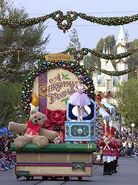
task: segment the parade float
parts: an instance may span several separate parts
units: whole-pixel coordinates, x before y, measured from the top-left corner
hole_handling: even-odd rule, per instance
[[[17,157],[17,161],[15,169],[15,173],[17,178],[24,176],[28,181],[31,177],[38,176],[42,176],[44,179],[48,177],[63,177],[67,179],[71,176],[77,177],[80,179],[85,176],[91,176],[92,169],[92,162],[93,154],[96,150],[95,137],[96,107],[94,89],[93,83],[90,71],[97,70],[108,75],[115,76],[120,76],[135,70],[136,67],[120,71],[109,71],[105,69],[104,70],[99,68],[93,64],[92,69],[89,69],[89,74],[85,67],[80,65],[80,61],[83,60],[86,55],[90,54],[109,60],[119,60],[128,57],[136,52],[137,48],[133,49],[129,51],[117,54],[103,53],[94,49],[84,48],[77,50],[74,48],[70,48],[58,55],[48,55],[31,52],[24,48],[18,46],[17,48],[11,48],[11,49],[0,53],[0,56],[9,56],[18,53],[18,56],[23,53],[36,59],[40,60],[33,71],[28,74],[22,90],[22,105],[26,115],[30,116],[30,111],[39,111],[47,116],[47,121],[41,126],[36,127],[35,132],[38,136],[40,131],[40,135],[45,137],[45,147],[39,147],[32,142],[27,144],[23,147],[15,147],[18,145],[12,144],[12,150],[16,151]],[[64,32],[64,33],[70,29],[74,21],[80,18],[86,21],[103,25],[112,26],[116,26],[130,23],[138,20],[138,15],[119,17],[97,17],[88,15],[84,13],[80,13],[73,11],[69,11],[65,13],[59,10],[46,15],[34,18],[14,20],[1,18],[0,23],[3,26],[13,28],[20,28],[20,29],[40,23],[51,19],[55,21],[58,28]],[[88,88],[86,92],[91,101],[90,105],[85,107],[85,110],[82,121],[78,121],[76,115],[76,107],[68,103],[68,98],[73,92],[73,88],[76,83],[78,83],[78,77],[80,74],[84,76],[83,82],[86,86]],[[17,133],[26,133],[26,127],[22,124],[17,125],[16,123],[12,123],[11,131],[14,131],[14,125]],[[22,74],[22,71],[18,71],[15,69],[9,68],[2,65],[0,68],[1,72]],[[47,130],[53,132],[57,131],[58,135],[51,142]],[[102,118],[101,126],[105,126],[108,121]],[[104,116],[102,107],[97,112]],[[27,123],[28,130],[32,126],[29,120]],[[109,110],[106,111],[106,115],[111,114]],[[18,146],[22,146],[19,141]],[[110,128],[108,126],[102,128]],[[44,128],[45,132],[41,132]],[[67,55],[65,53],[71,54]],[[74,57],[73,59],[70,55]]]
[[[15,150],[17,155],[17,161],[15,169],[15,173],[17,178],[24,176],[28,181],[31,177],[38,176],[42,176],[44,180],[49,177],[64,177],[65,179],[69,179],[69,177],[78,177],[79,180],[86,176],[91,176],[93,163],[93,154],[96,150],[95,138],[94,131],[96,115],[96,104],[94,100],[94,89],[92,80],[85,68],[74,61],[70,55],[64,54],[59,54],[55,55],[48,55],[44,61],[39,61],[34,70],[26,78],[22,92],[22,105],[26,114],[30,114],[30,111],[39,111],[47,116],[47,120],[43,124],[41,129],[45,129],[47,133],[43,133],[49,140],[46,144],[41,146],[39,142],[28,142],[21,144],[24,136],[17,138],[12,146],[12,150]],[[85,113],[84,111],[82,120],[77,121],[77,114],[76,107],[68,102],[69,98],[74,91],[73,89],[76,83],[78,83],[78,77],[80,74],[84,74],[83,82],[87,87],[87,93],[90,98],[90,104],[85,106]],[[15,131],[19,134],[26,134],[26,127],[21,129],[22,133],[18,127],[23,127],[23,124],[9,123],[9,127],[11,131]],[[51,141],[48,136],[55,130],[57,134]],[[28,120],[31,121],[39,117],[38,115],[35,115]],[[41,130],[37,132],[41,138]]]

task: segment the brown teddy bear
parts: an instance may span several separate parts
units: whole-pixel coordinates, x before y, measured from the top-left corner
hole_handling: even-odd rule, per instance
[[[14,140],[14,143],[16,148],[20,148],[24,147],[27,143],[33,143],[40,147],[44,147],[44,146],[48,145],[49,141],[53,141],[58,135],[58,133],[57,132],[48,130],[44,128],[42,128],[42,126],[47,119],[47,116],[44,114],[40,112],[35,111],[31,111],[29,120],[28,121],[26,124],[20,124],[13,122],[9,122],[9,126],[8,127],[11,132],[14,132],[18,134],[19,134],[23,135],[18,137]]]

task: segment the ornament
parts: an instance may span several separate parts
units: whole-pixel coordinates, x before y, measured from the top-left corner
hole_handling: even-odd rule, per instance
[[[38,106],[38,98],[35,94],[32,99],[32,100],[31,104],[36,107]]]

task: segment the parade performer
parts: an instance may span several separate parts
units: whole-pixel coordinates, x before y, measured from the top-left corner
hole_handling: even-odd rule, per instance
[[[82,82],[83,78],[83,76],[79,76],[78,79],[79,80],[77,84],[76,84],[74,88],[75,92],[71,95],[69,99],[69,103],[73,105],[78,107],[78,119],[76,120],[81,121],[83,120],[84,105],[85,107],[85,105],[89,105],[91,104],[88,96],[86,96],[88,95],[84,93],[87,88]]]
[[[115,136],[114,139],[114,160],[113,169],[113,173],[117,173],[118,160],[120,156],[120,154],[121,142],[118,136]]]
[[[103,175],[112,175],[112,162],[111,162],[113,159],[112,155],[113,147],[113,143],[111,142],[111,138],[109,134],[110,128],[108,123],[105,119],[104,121],[103,136],[98,142],[100,147],[100,149],[102,152],[102,158],[104,167],[103,168]]]
[[[113,125],[111,121],[110,126],[109,133],[111,140],[113,150],[112,151],[113,160],[112,161],[112,173],[117,173],[118,158],[120,157],[120,152],[121,142],[118,136],[119,136],[117,130]]]
[[[99,142],[100,148],[102,151],[102,158],[104,167],[103,168],[103,175],[112,175],[112,167],[111,163],[112,159],[112,145],[109,137],[108,136],[104,136]]]
[[[116,134],[116,128],[112,127],[114,126],[110,124],[110,126],[109,127],[109,122],[111,121],[103,120],[103,137],[99,140],[99,144],[100,148],[102,151],[102,157],[104,166],[103,171],[103,175],[112,175],[113,173],[117,173],[117,169],[118,159],[120,154],[119,153],[121,144],[119,139]]]

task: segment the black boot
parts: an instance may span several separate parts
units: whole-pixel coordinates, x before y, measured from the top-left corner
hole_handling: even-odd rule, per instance
[[[114,161],[111,161],[111,172],[114,173],[115,164]]]
[[[108,164],[107,162],[108,168],[108,175],[112,175],[112,165],[110,161]]]
[[[108,173],[107,166],[107,162],[104,162],[103,171],[103,175],[107,175]]]
[[[117,173],[117,160],[114,160],[114,173]]]

